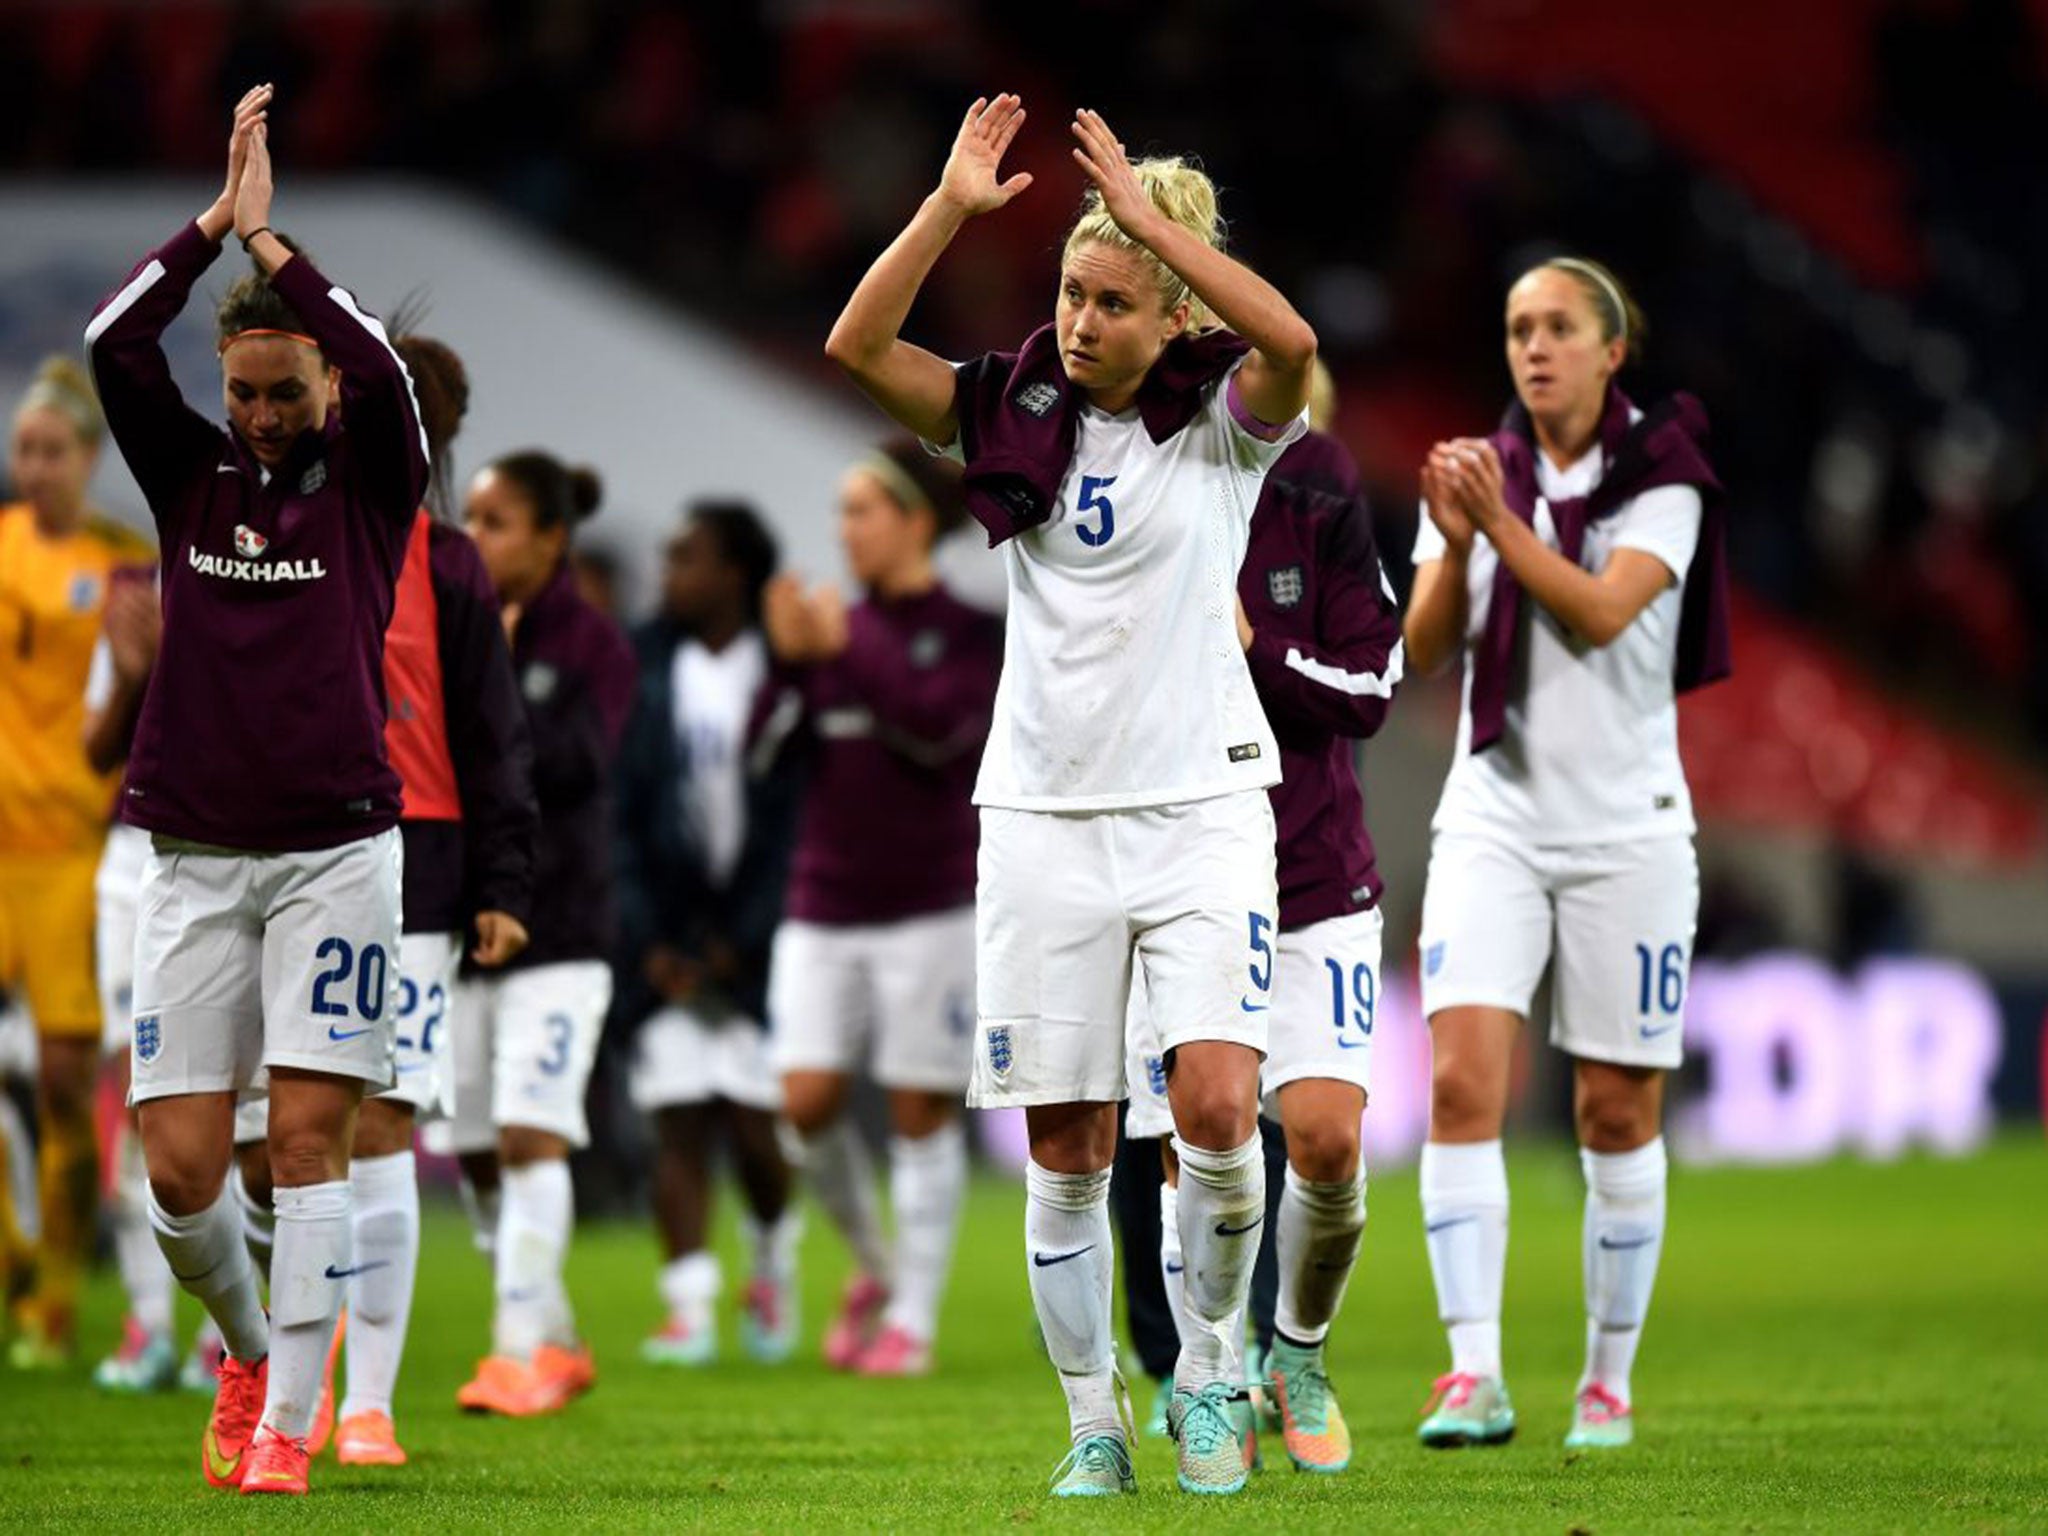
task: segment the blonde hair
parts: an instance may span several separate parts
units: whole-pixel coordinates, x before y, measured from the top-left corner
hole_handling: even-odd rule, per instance
[[[1218,191],[1213,181],[1197,164],[1179,157],[1155,157],[1134,162],[1132,168],[1156,208],[1206,244],[1221,250],[1225,241],[1225,228],[1220,214]],[[1189,307],[1188,331],[1197,332],[1212,328],[1218,323],[1184,282],[1151,251],[1124,232],[1104,207],[1100,191],[1091,186],[1085,195],[1079,216],[1066,238],[1062,252],[1063,263],[1083,244],[1097,243],[1136,254],[1151,267],[1165,310],[1169,312],[1185,302]]]
[[[81,365],[67,356],[53,355],[42,361],[33,381],[18,405],[15,415],[17,421],[29,411],[40,409],[53,410],[66,417],[87,447],[97,447],[105,436],[106,424],[91,379]]]
[[[1319,355],[1313,360],[1308,407],[1311,427],[1318,431],[1328,431],[1335,419],[1337,407],[1337,394],[1334,378],[1325,362]]]
[[[1576,281],[1588,296],[1601,325],[1602,339],[1623,341],[1625,361],[1634,361],[1640,356],[1643,338],[1648,328],[1645,315],[1624,284],[1607,266],[1589,258],[1566,255],[1541,262],[1536,270],[1546,268],[1559,271]]]

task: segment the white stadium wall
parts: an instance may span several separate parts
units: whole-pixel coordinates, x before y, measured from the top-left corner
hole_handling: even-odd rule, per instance
[[[743,495],[757,501],[783,537],[788,562],[816,580],[840,574],[832,527],[834,488],[841,469],[887,425],[849,390],[834,392],[771,370],[750,349],[484,206],[441,188],[403,180],[289,183],[280,194],[276,219],[371,310],[384,316],[416,294],[428,307],[422,329],[455,347],[470,370],[473,403],[454,457],[461,474],[508,450],[535,445],[597,468],[606,480],[606,504],[588,536],[620,554],[628,604],[641,611],[652,600],[656,553],[683,501],[697,495]],[[0,194],[0,402],[16,399],[40,358],[54,351],[79,356],[90,309],[144,254],[201,210],[212,188],[195,180],[106,183],[84,190],[15,182]],[[169,338],[173,369],[197,409],[219,418],[219,384],[211,338],[212,302],[247,263],[230,244]],[[101,506],[147,527],[141,496],[116,452],[107,453],[94,489]],[[1001,586],[996,562],[949,550],[978,594]]]

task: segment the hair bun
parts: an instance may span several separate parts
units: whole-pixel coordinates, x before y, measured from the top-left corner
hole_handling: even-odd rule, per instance
[[[602,501],[603,487],[601,477],[595,469],[587,465],[578,465],[568,469],[570,497],[578,522],[584,521],[595,515]]]

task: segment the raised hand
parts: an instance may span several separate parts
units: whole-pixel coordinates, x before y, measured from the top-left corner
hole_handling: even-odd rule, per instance
[[[252,88],[239,102],[233,115],[226,175],[221,193],[198,222],[210,239],[219,240],[233,225],[236,203],[246,167],[249,146],[257,128],[265,123],[274,88],[267,83]]]
[[[1149,245],[1148,235],[1162,217],[1129,161],[1124,147],[1099,113],[1084,109],[1078,111],[1071,129],[1078,143],[1072,155],[1101,194],[1103,205],[1120,228],[1135,241]]]
[[[267,122],[259,118],[249,127],[246,137],[245,159],[234,201],[234,227],[238,237],[246,241],[252,233],[268,227],[273,193],[272,167],[267,144]]]
[[[973,216],[999,209],[1029,186],[1034,178],[1024,171],[1000,180],[1000,162],[1027,116],[1018,96],[1004,93],[992,101],[978,97],[967,112],[940,178],[939,194],[965,216]]]

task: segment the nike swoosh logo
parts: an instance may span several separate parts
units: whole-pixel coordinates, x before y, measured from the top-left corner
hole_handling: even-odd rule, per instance
[[[205,1436],[204,1448],[209,1470],[216,1479],[225,1480],[231,1479],[241,1460],[241,1455],[229,1457],[220,1454],[213,1431],[210,1425]]]
[[[1165,1272],[1170,1275],[1175,1275],[1184,1273],[1185,1268],[1184,1264],[1178,1264],[1169,1262],[1165,1266]]]
[[[1247,999],[1241,999],[1241,1010],[1247,1013],[1253,1013],[1268,1010],[1270,1004],[1255,1004]]]
[[[1048,1256],[1044,1254],[1034,1252],[1032,1256],[1035,1267],[1048,1267],[1069,1261],[1091,1251],[1097,1245],[1091,1244],[1082,1248],[1066,1253]]]
[[[1242,1235],[1255,1229],[1263,1223],[1264,1217],[1262,1213],[1245,1225],[1233,1228],[1221,1221],[1214,1228],[1216,1235],[1226,1237]]]
[[[1682,1019],[1672,1021],[1660,1026],[1653,1027],[1646,1025],[1639,1027],[1640,1038],[1647,1040],[1657,1038],[1680,1027]]]
[[[1468,1215],[1438,1221],[1426,1224],[1426,1232],[1432,1235],[1449,1228],[1463,1224],[1477,1221],[1477,1215]]]
[[[371,1033],[371,1028],[367,1027],[350,1031],[339,1031],[333,1026],[329,1026],[328,1037],[331,1041],[341,1043]]]
[[[1340,1048],[1348,1050],[1353,1049],[1370,1048],[1371,1040],[1349,1040],[1340,1037],[1338,1041]]]
[[[1604,1235],[1598,1239],[1599,1248],[1610,1251],[1623,1251],[1643,1248],[1659,1240],[1654,1234],[1626,1240],[1616,1240]]]
[[[392,1261],[374,1261],[342,1270],[331,1264],[324,1271],[326,1278],[338,1280],[368,1273],[375,1270],[390,1266]]]

